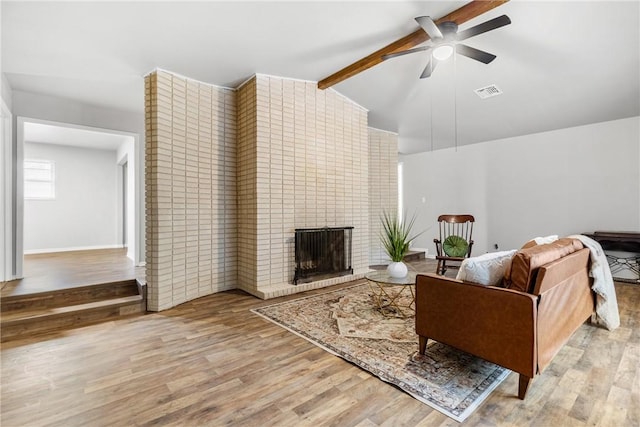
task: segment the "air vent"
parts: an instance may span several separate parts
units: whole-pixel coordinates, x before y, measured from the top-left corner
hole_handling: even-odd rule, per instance
[[[501,95],[503,92],[494,84],[488,86],[474,90],[474,91],[481,99],[485,99],[499,95]]]

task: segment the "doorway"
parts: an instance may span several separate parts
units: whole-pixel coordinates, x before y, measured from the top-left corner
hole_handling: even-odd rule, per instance
[[[26,157],[39,152],[32,150],[25,154],[25,144],[37,144],[43,153],[47,148],[50,153],[64,152],[70,156],[80,152],[85,158],[74,162],[63,156],[61,162],[71,163],[64,168],[64,177],[68,180],[70,174],[77,173],[74,182],[94,180],[94,190],[85,195],[91,205],[101,204],[105,208],[92,214],[87,209],[87,215],[76,216],[71,230],[60,230],[68,218],[51,214],[59,222],[43,226],[44,233],[38,233],[39,240],[34,242],[31,225],[25,215],[34,212],[33,206],[20,206],[16,216],[25,220],[24,225],[16,230],[16,252],[21,274],[16,277],[22,277],[22,262],[25,254],[116,248],[127,248],[126,254],[136,266],[140,263],[138,230],[140,201],[136,185],[136,153],[139,139],[137,134],[35,119],[18,117],[18,148],[16,169],[22,177]],[[94,157],[113,159],[111,165],[113,184],[101,189],[96,184],[100,179],[108,181],[103,163],[100,174],[97,168],[88,167],[84,164],[90,153],[95,153]],[[74,213],[83,207],[78,200],[74,201],[68,196],[67,205],[63,210]],[[20,188],[16,191],[18,198],[24,200],[24,180],[18,179],[16,183]],[[62,164],[56,164],[56,185],[62,185]],[[39,203],[40,207],[49,211],[55,203]],[[63,189],[67,196],[79,191],[74,187]],[[112,197],[112,204],[105,204],[104,197]],[[41,238],[46,234],[53,239],[47,242]],[[92,221],[99,217],[103,222]],[[55,228],[59,231],[56,241]]]

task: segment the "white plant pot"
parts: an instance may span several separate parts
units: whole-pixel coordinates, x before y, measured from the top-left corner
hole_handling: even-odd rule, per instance
[[[392,263],[388,265],[387,270],[388,274],[393,278],[403,278],[407,276],[408,272],[407,266],[402,262],[392,262]]]

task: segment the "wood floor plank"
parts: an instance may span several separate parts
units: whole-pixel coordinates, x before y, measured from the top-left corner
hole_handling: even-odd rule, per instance
[[[350,380],[336,387],[355,399],[354,404],[349,408],[343,411],[333,414],[329,414],[322,420],[321,425],[326,426],[337,427],[347,425],[358,425],[367,419],[370,414],[374,413],[381,407],[387,403],[388,397],[385,391],[379,387],[379,380],[372,376],[364,379],[355,377],[357,382]],[[344,388],[347,383],[352,386]]]

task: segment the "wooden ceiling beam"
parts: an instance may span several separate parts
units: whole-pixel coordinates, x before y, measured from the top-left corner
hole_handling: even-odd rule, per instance
[[[387,54],[394,53],[415,47],[429,39],[429,37],[423,29],[419,28],[418,30],[386,46],[331,75],[318,82],[318,89],[326,89],[376,65],[384,61],[382,57]],[[435,21],[437,25],[446,21],[452,21],[459,25],[468,21],[501,5],[510,0],[474,0],[449,14]]]

